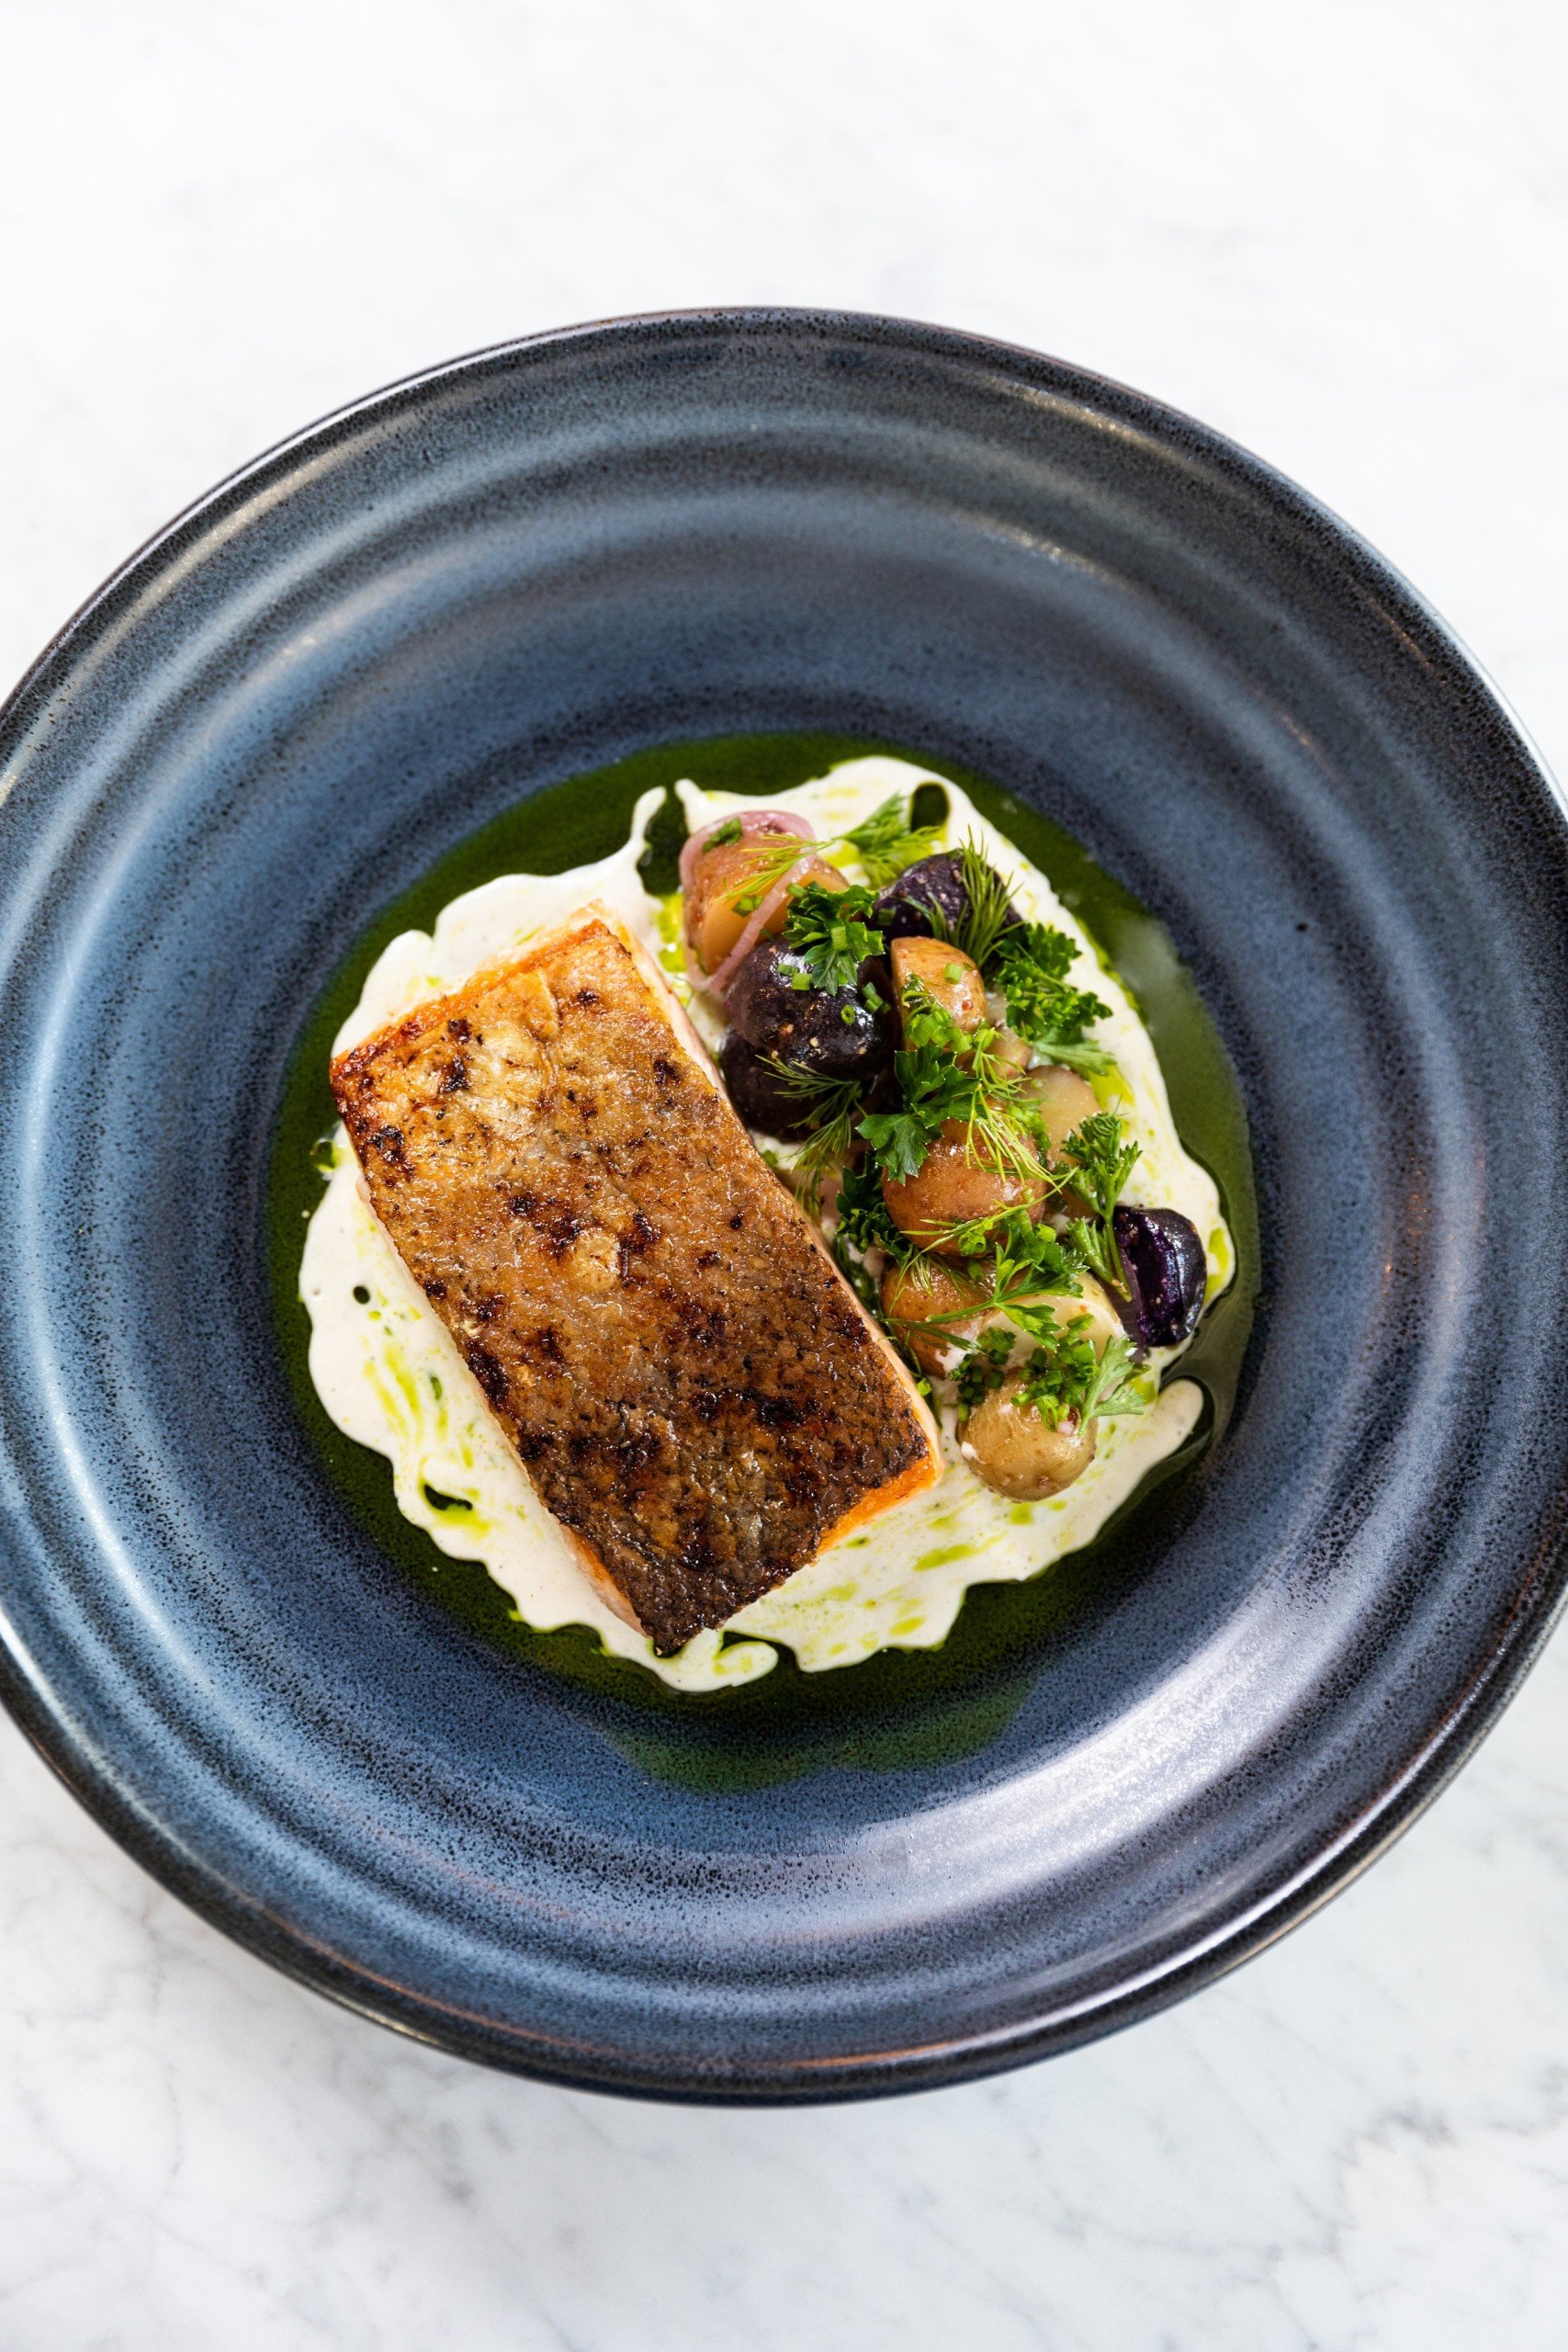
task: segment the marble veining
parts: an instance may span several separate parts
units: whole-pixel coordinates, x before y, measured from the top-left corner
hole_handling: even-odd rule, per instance
[[[91,2346],[145,2352],[417,2346],[434,2351],[727,2352],[740,2340],[776,2352],[810,2341],[889,2352],[975,2342],[1002,2352],[1339,2352],[1353,2346],[1556,2352],[1562,2341],[1568,2103],[1562,2027],[1568,1973],[1568,1861],[1562,1743],[1568,1655],[1553,1649],[1473,1764],[1397,1849],[1319,1917],[1220,1986],[1119,2038],[1017,2075],[878,2106],[768,2113],[649,2108],[496,2077],[395,2039],[291,1986],[187,1914],[107,1843],[9,1728],[0,1729],[0,1937],[6,1996],[0,2016],[0,2343],[19,2352]]]

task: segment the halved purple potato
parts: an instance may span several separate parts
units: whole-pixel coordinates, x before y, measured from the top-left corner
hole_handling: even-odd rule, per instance
[[[1113,1229],[1130,1297],[1122,1317],[1131,1336],[1144,1349],[1180,1344],[1192,1335],[1203,1305],[1207,1272],[1204,1250],[1193,1225],[1178,1211],[1122,1205],[1114,1209]]]

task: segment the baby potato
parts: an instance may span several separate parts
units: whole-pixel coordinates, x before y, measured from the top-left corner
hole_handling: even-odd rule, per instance
[[[998,1025],[993,1051],[998,1061],[1009,1072],[1021,1072],[1027,1069],[1031,1057],[1032,1048],[1026,1040],[1004,1025]]]
[[[1050,1142],[1054,1160],[1059,1153],[1068,1136],[1099,1110],[1099,1103],[1092,1088],[1084,1076],[1059,1065],[1046,1064],[1026,1073],[1022,1091],[1038,1114]]]
[[[1097,1356],[1102,1358],[1111,1341],[1127,1337],[1122,1321],[1103,1287],[1089,1276],[1080,1276],[1080,1296],[1055,1295],[1049,1302],[1052,1316],[1058,1326],[1068,1326],[1080,1317],[1087,1317],[1089,1328],[1082,1335],[1090,1341]]]
[[[1097,1450],[1095,1423],[1080,1423],[1075,1417],[1054,1427],[1034,1406],[1016,1402],[1022,1375],[1012,1373],[969,1414],[960,1432],[960,1451],[985,1483],[1002,1493],[1020,1499],[1040,1499],[1065,1489],[1089,1466]]]
[[[713,973],[735,947],[769,888],[769,871],[778,879],[775,858],[788,836],[756,835],[704,851],[698,860],[684,908],[685,935],[702,972]],[[835,892],[848,888],[844,876],[824,860],[813,855],[790,871],[790,890],[810,881]],[[788,892],[771,912],[762,931],[775,934],[782,931],[787,917]]]
[[[948,1121],[914,1177],[897,1182],[884,1174],[881,1187],[889,1213],[900,1229],[922,1245],[953,1259],[964,1254],[944,1233],[948,1227],[1021,1204],[1037,1217],[1054,1189],[1044,1170],[1024,1175],[999,1171],[969,1149],[967,1126],[961,1121]]]
[[[888,1267],[882,1280],[881,1301],[885,1317],[896,1327],[931,1322],[935,1317],[962,1317],[943,1324],[938,1332],[901,1332],[921,1369],[934,1376],[945,1373],[949,1350],[974,1334],[982,1294],[976,1284],[955,1268],[931,1258],[921,1258],[907,1268]],[[964,1309],[976,1307],[976,1316],[965,1315]]]
[[[931,937],[911,936],[893,939],[890,950],[896,997],[901,1007],[906,982],[917,978],[937,1005],[947,1012],[964,1032],[973,1032],[988,1018],[983,978],[974,960],[953,944]]]
[[[1080,1295],[1060,1294],[1030,1304],[1048,1311],[1058,1327],[1069,1327],[1081,1321],[1089,1327],[1080,1335],[1088,1339],[1098,1357],[1102,1357],[1111,1340],[1127,1337],[1124,1327],[1104,1288],[1090,1277],[1080,1275]],[[1015,1335],[1015,1354],[1026,1359],[1033,1341],[1005,1309],[990,1309],[964,1327],[965,1336],[977,1338],[993,1329],[1008,1329]]]

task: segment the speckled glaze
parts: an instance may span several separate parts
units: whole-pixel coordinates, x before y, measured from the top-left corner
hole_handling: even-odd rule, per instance
[[[256,1951],[370,2015],[491,2063],[602,2087],[691,2098],[799,2099],[903,2089],[1023,2061],[1126,2023],[1258,1949],[1370,1860],[1460,1762],[1529,1661],[1562,1591],[1568,1432],[1568,831],[1548,780],[1476,670],[1410,591],[1317,506],[1226,442],[1137,396],[1044,359],[933,330],[852,317],[741,311],[629,322],[536,340],[443,368],[327,422],[216,491],[141,554],[64,630],[0,724],[0,1598],[7,1702],[87,1804],[159,1876]],[[726,1792],[639,1763],[631,1710],[494,1654],[430,1606],[348,1520],[299,1425],[272,1336],[262,1239],[268,1140],[291,1045],[318,990],[367,917],[516,796],[662,740],[772,727],[835,729],[912,745],[994,776],[1044,809],[1166,919],[1241,1071],[1258,1165],[1266,1279],[1238,1413],[1109,1593],[1010,1665],[995,1736],[959,1760],[840,1765]],[[660,1731],[694,1752],[720,1734],[699,1707]]]

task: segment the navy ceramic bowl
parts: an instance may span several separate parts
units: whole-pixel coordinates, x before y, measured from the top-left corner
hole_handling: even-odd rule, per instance
[[[1190,1990],[1296,1922],[1378,1851],[1451,1772],[1518,1680],[1560,1599],[1568,1429],[1568,839],[1549,782],[1471,662],[1402,582],[1308,498],[1219,437],[1140,397],[1043,358],[927,328],[845,316],[736,311],[626,322],[527,342],[442,368],[326,422],[218,489],[130,563],[50,648],[0,724],[0,1471],[5,1695],[83,1802],[158,1876],[251,1949],[367,2013],[479,2059],[582,2085],[694,2098],[798,2099],[911,2087],[1010,2064],[1099,2035]],[[856,1750],[750,1788],[702,1775],[712,1711],[662,1718],[657,1766],[636,1740],[636,1705],[497,1654],[429,1603],[346,1513],[290,1400],[267,1300],[264,1216],[269,1146],[293,1041],[350,939],[439,856],[520,796],[664,740],[777,728],[892,738],[989,775],[1063,824],[1168,924],[1240,1072],[1258,1162],[1264,1280],[1235,1421],[1148,1530],[1114,1593],[1009,1664],[1009,1702],[971,1753]]]

